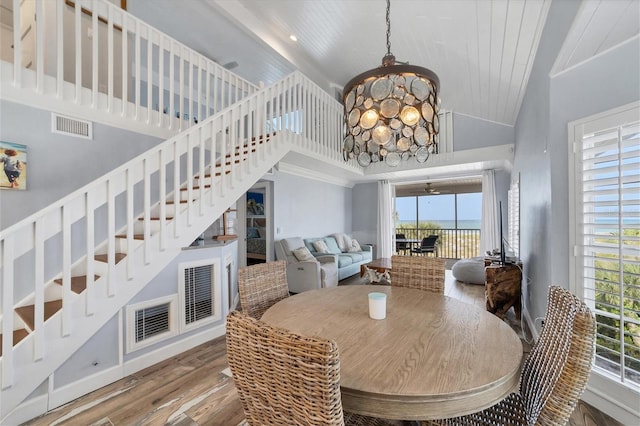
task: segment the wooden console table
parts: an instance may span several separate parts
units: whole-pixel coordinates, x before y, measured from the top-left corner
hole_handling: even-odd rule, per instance
[[[492,259],[485,259],[485,279],[486,309],[497,316],[503,318],[509,309],[513,306],[517,320],[520,320],[522,307],[521,298],[522,264],[520,261],[513,263],[507,263],[503,265],[499,263],[492,263]]]

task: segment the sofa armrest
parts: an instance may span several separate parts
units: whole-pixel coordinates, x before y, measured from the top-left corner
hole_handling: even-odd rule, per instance
[[[337,255],[335,254],[330,254],[322,253],[324,254],[319,254],[315,256],[318,261],[323,264],[326,263],[330,263],[332,262],[337,264]]]
[[[309,290],[321,288],[321,266],[319,262],[314,260],[315,261],[305,261],[289,264],[287,267],[287,279],[289,291],[293,293],[300,293]]]
[[[373,246],[369,244],[360,244],[362,251],[365,251],[372,252]]]

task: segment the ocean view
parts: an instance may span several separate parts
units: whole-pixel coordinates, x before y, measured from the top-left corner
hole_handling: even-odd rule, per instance
[[[481,220],[458,220],[458,229],[481,229]],[[438,224],[443,229],[454,229],[456,228],[454,220],[429,220],[421,222],[429,222]],[[415,221],[401,220],[397,222],[406,226],[415,226]]]

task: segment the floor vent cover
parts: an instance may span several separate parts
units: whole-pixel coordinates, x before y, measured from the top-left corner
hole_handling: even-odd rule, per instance
[[[54,113],[52,113],[52,132],[72,136],[88,139],[92,139],[92,122],[69,117],[68,117]]]

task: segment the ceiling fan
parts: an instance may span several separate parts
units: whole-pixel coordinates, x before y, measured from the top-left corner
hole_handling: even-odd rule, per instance
[[[431,187],[431,183],[428,182],[426,185],[425,189],[424,187],[424,192],[431,195],[436,195],[440,194],[440,191],[435,189]]]

